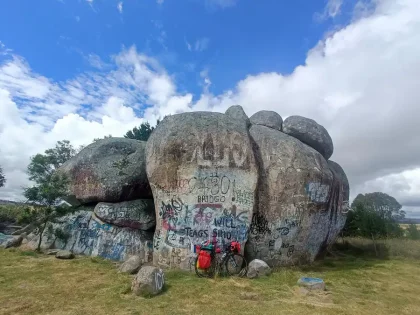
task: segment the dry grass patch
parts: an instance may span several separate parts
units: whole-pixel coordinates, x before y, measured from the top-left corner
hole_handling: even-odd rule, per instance
[[[193,274],[176,271],[167,271],[166,276],[167,289],[162,295],[149,299],[133,296],[130,290],[132,276],[117,273],[113,263],[98,258],[80,257],[73,260],[58,260],[52,257],[14,250],[0,250],[0,314],[166,314],[290,314],[420,314],[420,265],[418,261],[407,259],[394,259],[382,260],[350,256],[346,252],[338,258],[328,258],[322,262],[303,268],[280,268],[269,277],[254,280],[229,278],[204,279],[198,278]],[[297,279],[302,276],[322,277],[326,282],[328,291],[319,293],[301,292],[295,286]]]

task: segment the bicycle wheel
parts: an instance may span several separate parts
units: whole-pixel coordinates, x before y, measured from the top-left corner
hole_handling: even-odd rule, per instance
[[[214,258],[212,258],[211,265],[210,267],[206,269],[202,269],[198,268],[198,254],[197,256],[194,263],[195,269],[195,271],[198,277],[202,277],[209,278],[213,277],[215,273],[216,259]]]
[[[241,277],[246,275],[247,269],[247,262],[244,256],[238,253],[229,253],[225,260],[225,267],[226,271],[229,276],[237,276]]]

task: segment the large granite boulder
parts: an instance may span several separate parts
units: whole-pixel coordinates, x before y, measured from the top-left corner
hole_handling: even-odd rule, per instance
[[[66,199],[70,204],[75,205],[100,202],[116,202],[125,201],[143,198],[151,198],[151,191],[148,182],[145,167],[145,142],[131,139],[121,138],[105,138],[97,141],[89,145],[78,153],[77,155],[62,165],[59,170],[68,176],[70,181],[68,197]]]
[[[343,185],[343,180],[338,180],[323,156],[315,150],[295,138],[276,130],[261,125],[253,125],[250,129],[250,135],[255,143],[255,152],[260,168],[258,188],[258,205],[251,224],[249,238],[245,251],[250,262],[254,258],[265,260],[270,266],[285,265],[312,261],[327,242],[332,241],[332,235],[342,227],[342,223],[339,213],[338,200],[348,201],[348,185]]]
[[[331,138],[328,132],[324,127],[320,125],[315,121],[311,119],[299,116],[290,116],[283,122],[283,132],[298,139],[316,150],[327,160],[332,156],[333,152],[333,143]]]
[[[152,260],[152,246],[153,232],[144,231],[135,229],[118,227],[102,221],[91,211],[82,210],[70,215],[60,218],[59,222],[53,224],[51,228],[55,229],[59,228],[66,237],[65,239],[59,238],[49,233],[44,233],[43,239],[41,245],[42,249],[54,248],[72,251],[75,254],[82,254],[92,256],[98,256],[113,260],[123,261],[133,255],[139,255],[146,263]],[[38,243],[38,236],[35,232],[28,236],[29,241],[25,245],[35,250]]]
[[[154,198],[157,224],[154,239],[154,263],[162,267],[189,269],[189,260],[195,245],[207,240],[216,241],[222,246],[234,240],[239,241],[243,247],[248,238],[248,232],[252,217],[258,172],[248,132],[249,120],[239,106],[227,110],[226,114],[206,112],[195,112],[178,114],[167,117],[157,126],[147,143],[146,151],[147,171]]]
[[[149,230],[154,228],[156,223],[154,204],[152,199],[140,199],[136,200],[117,203],[108,203],[102,202],[97,204],[94,209],[95,215],[103,221],[121,227],[129,227],[134,229]]]
[[[281,131],[282,129],[283,120],[281,116],[277,113],[273,111],[269,111],[263,110],[258,112],[257,112],[253,115],[250,118],[250,122],[253,124],[257,125],[261,125]]]

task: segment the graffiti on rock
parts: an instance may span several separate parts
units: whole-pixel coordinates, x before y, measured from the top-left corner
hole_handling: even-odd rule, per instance
[[[330,186],[316,182],[311,182],[306,185],[305,190],[311,201],[318,203],[326,203],[328,200],[329,195],[330,191]]]
[[[78,215],[69,217],[64,226],[64,229],[70,236],[66,243],[61,246],[64,248],[69,249],[78,254],[85,254],[95,256],[100,256],[108,259],[117,260],[124,260],[129,254],[142,254],[146,260],[151,258],[150,253],[153,249],[153,245],[147,232],[126,228],[122,228],[106,223],[100,221],[93,217],[91,213]]]
[[[164,285],[164,274],[162,270],[159,270],[159,272],[156,272],[155,275],[155,281],[156,289],[157,291],[161,291]]]

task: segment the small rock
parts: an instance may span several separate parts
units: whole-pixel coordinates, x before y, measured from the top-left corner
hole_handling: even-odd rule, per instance
[[[147,297],[156,295],[162,292],[164,285],[164,273],[162,269],[152,266],[143,266],[137,274],[133,280],[131,288],[134,294],[143,296]]]
[[[273,111],[269,111],[263,110],[256,113],[250,117],[250,120],[251,124],[257,125],[261,125],[277,130],[282,131],[282,127],[283,121],[282,117],[277,113]]]
[[[74,258],[74,254],[70,251],[66,250],[60,250],[56,253],[55,257],[61,259],[72,259]]]
[[[139,271],[140,268],[142,264],[142,259],[138,256],[132,256],[124,262],[119,268],[119,271],[123,273],[133,274]]]
[[[45,254],[48,255],[55,255],[61,250],[57,249],[49,249],[45,251]]]
[[[263,261],[258,259],[254,259],[249,263],[247,275],[248,278],[256,278],[262,276],[267,276],[271,274],[271,269],[267,264],[267,263]]]
[[[309,290],[325,290],[325,282],[321,279],[319,278],[303,277],[298,280],[298,285],[304,287]]]

